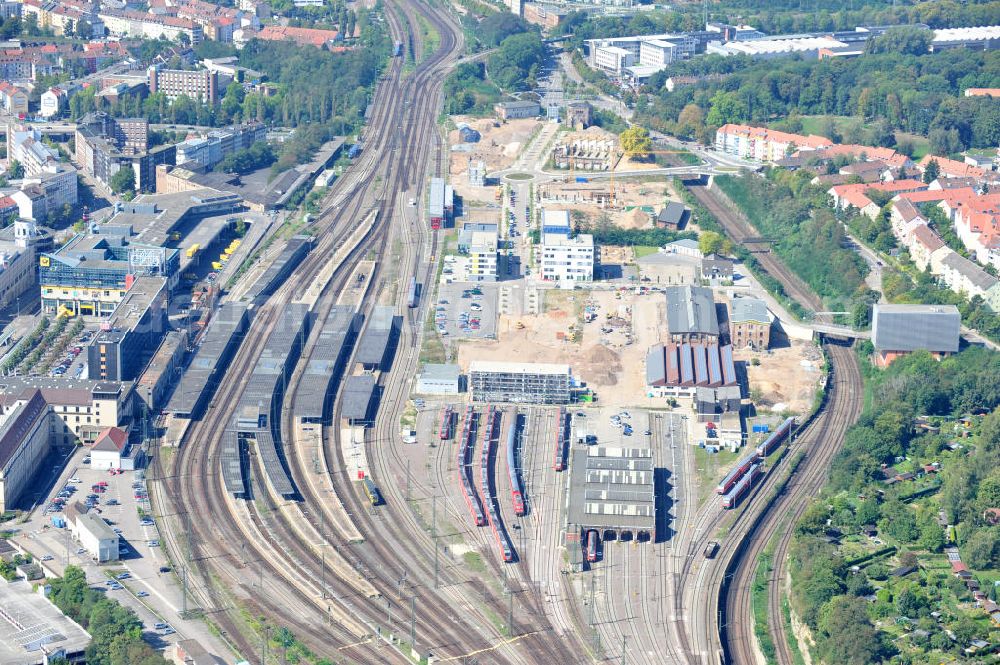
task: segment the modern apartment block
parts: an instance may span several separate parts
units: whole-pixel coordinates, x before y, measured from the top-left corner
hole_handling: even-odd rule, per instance
[[[153,65],[147,69],[147,80],[150,94],[163,93],[172,101],[183,95],[202,102],[213,104],[218,100],[218,73],[206,69],[198,70],[176,70],[162,68],[158,65]]]
[[[541,251],[541,275],[544,280],[566,282],[588,282],[593,280],[595,261],[593,237],[588,234],[571,235],[569,223],[569,213],[565,211],[547,211],[543,212],[543,221]]]
[[[472,361],[469,367],[469,385],[473,402],[503,402],[545,404],[567,404],[570,400],[570,389],[572,384],[571,371],[569,365],[560,364],[483,361]]]
[[[211,131],[203,138],[193,138],[180,143],[177,146],[176,165],[195,165],[210,168],[224,159],[231,154],[248,148],[257,142],[262,142],[266,140],[266,129],[264,124],[254,122]]]

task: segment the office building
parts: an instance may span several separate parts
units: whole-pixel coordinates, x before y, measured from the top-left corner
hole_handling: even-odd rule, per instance
[[[568,211],[560,211],[544,210],[543,221],[540,266],[543,280],[568,283],[592,281],[595,267],[595,250],[592,236],[588,234],[571,235]]]
[[[91,380],[132,381],[136,380],[166,332],[165,319],[168,301],[167,279],[159,276],[145,276],[137,278],[87,347],[88,361],[88,375]]]
[[[166,277],[168,288],[175,283],[179,267],[179,250],[130,241],[129,229],[105,225],[95,227],[90,233],[76,235],[56,251],[41,253],[39,260],[39,279],[43,312],[54,314],[64,310],[73,315],[107,317],[113,314],[128,292],[141,276]]]
[[[106,428],[118,426],[130,415],[131,386],[110,382],[95,382],[43,377],[5,377],[0,395],[0,511],[9,510],[17,505],[53,446],[68,447],[78,440],[91,444]]]
[[[496,232],[482,230],[472,232],[468,248],[468,254],[469,258],[467,272],[468,280],[476,282],[492,282],[498,279],[498,238]]]
[[[157,64],[147,68],[147,84],[151,94],[163,93],[171,102],[182,95],[207,104],[213,104],[217,102],[219,97],[218,73],[206,69],[198,70],[182,70],[166,69]]]
[[[207,168],[211,168],[231,154],[242,150],[249,149],[254,143],[266,141],[266,128],[262,123],[253,122],[208,132],[204,138],[193,138],[177,144],[176,164],[189,167],[193,164]]]
[[[503,402],[545,404],[566,404],[570,401],[572,381],[570,366],[561,364],[479,361],[473,361],[469,367],[469,384],[473,402]]]

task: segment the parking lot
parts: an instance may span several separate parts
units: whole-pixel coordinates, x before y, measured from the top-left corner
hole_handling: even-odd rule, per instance
[[[649,413],[644,410],[603,407],[574,410],[572,422],[574,442],[582,442],[607,446],[628,447],[655,447],[652,441],[649,419]]]
[[[498,285],[493,283],[478,284],[460,283],[442,283],[439,288],[439,299],[435,306],[435,318],[438,333],[445,337],[461,338],[492,339],[496,337]]]
[[[91,586],[109,593],[116,600],[133,609],[143,623],[146,640],[158,648],[178,639],[193,637],[205,644],[215,642],[201,621],[184,621],[180,615],[183,603],[172,565],[161,548],[155,520],[149,516],[150,505],[142,471],[114,472],[90,468],[87,449],[78,449],[72,456],[54,484],[48,496],[20,527],[14,538],[15,542],[37,558],[49,574],[62,575],[67,565],[74,565],[83,569]],[[73,539],[69,529],[55,526],[52,519],[66,518],[62,508],[74,502],[90,503],[120,537],[120,561],[99,564]]]

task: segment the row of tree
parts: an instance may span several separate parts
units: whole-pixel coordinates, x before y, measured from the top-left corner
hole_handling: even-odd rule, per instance
[[[142,640],[142,624],[132,610],[107,597],[105,593],[89,587],[83,570],[75,566],[68,566],[63,577],[51,581],[51,601],[64,613],[77,622],[91,634],[92,640],[86,651],[86,662],[90,665],[167,665],[167,661]]]
[[[1000,78],[1000,52],[959,49],[930,54],[902,53],[895,45],[908,42],[910,50],[925,48],[927,33],[901,27],[872,43],[872,50],[887,50],[852,59],[805,60],[793,57],[777,60],[757,61],[742,57],[706,56],[683,62],[653,77],[636,103],[640,122],[660,130],[711,141],[716,127],[726,123],[764,124],[793,114],[848,116],[873,125],[877,131],[872,138],[877,145],[894,146],[896,130],[930,137],[934,153],[949,154],[966,148],[995,146],[1000,140],[1000,105],[988,98],[960,96],[967,87],[992,87]],[[663,86],[667,77],[688,74],[703,78],[695,85],[677,87],[672,93]]]
[[[868,269],[863,260],[853,251],[844,246],[844,229],[827,205],[827,195],[821,187],[810,184],[811,174],[807,172],[770,169],[762,176],[753,175],[716,177],[715,183],[747,217],[761,235],[773,241],[772,247],[790,269],[800,277],[819,295],[842,306],[856,298],[865,290],[864,279]]]

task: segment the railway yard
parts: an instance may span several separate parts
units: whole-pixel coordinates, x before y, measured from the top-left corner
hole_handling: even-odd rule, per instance
[[[284,237],[245,273],[234,277],[192,348],[190,361],[156,419],[157,440],[144,471],[92,469],[70,455],[34,504],[46,507],[23,529],[28,551],[65,553],[51,568],[78,562],[96,579],[110,571],[45,523],[61,510],[79,475],[94,491],[87,508],[96,507],[111,484],[104,510],[126,544],[121,593],[162,643],[190,636],[258,665],[279,662],[271,636],[284,627],[314,656],[338,663],[756,663],[750,599],[758,555],[770,541],[778,545],[770,599],[771,627],[782,626],[780,582],[794,519],[805,510],[862,403],[861,374],[849,342],[833,339],[734,349],[731,314],[754,290],[738,277],[680,285],[631,280],[626,273],[575,288],[553,287],[531,232],[558,246],[541,207],[567,215],[565,190],[554,180],[542,189],[535,174],[498,174],[497,184],[461,185],[454,190],[484,204],[466,210],[469,233],[462,251],[444,180],[467,176],[438,121],[443,78],[464,51],[464,34],[449,11],[431,4],[388,2],[384,10],[386,28],[413,66],[394,56],[375,91],[361,152],[327,193],[307,235]],[[492,142],[475,155],[491,159],[490,173],[542,156],[554,132],[539,121],[516,120],[508,125],[475,124]],[[673,183],[621,183],[618,196],[637,199],[613,219],[625,228],[652,227],[654,217],[638,208],[677,199]],[[710,187],[690,188],[738,241],[751,233]],[[760,263],[802,304],[818,312],[819,300],[770,253]],[[65,332],[66,372],[83,373],[74,345],[90,339],[79,327]],[[476,248],[492,223],[494,275],[484,280]],[[779,662],[792,663],[785,635],[777,630]],[[440,39],[424,42],[417,38],[429,25]],[[820,388],[825,400],[809,413]]]

